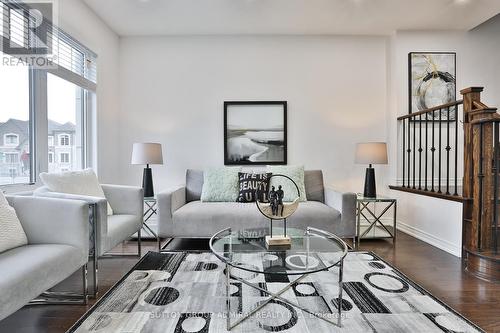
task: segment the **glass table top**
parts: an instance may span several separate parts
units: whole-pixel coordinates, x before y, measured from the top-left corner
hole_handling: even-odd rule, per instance
[[[237,230],[225,229],[215,234],[210,240],[210,247],[215,256],[225,263],[235,268],[255,273],[278,275],[291,275],[306,274],[329,269],[339,263],[347,253],[347,244],[339,237],[330,233],[316,228],[309,227],[305,230],[294,228],[287,228],[287,234],[291,239],[291,245],[281,247],[273,246],[269,248],[266,245],[265,236],[270,234],[269,228],[261,228]],[[280,235],[284,229],[281,228],[273,228],[273,235]]]

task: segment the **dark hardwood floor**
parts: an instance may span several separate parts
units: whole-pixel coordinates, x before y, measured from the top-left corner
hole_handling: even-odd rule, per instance
[[[500,285],[480,280],[463,271],[460,259],[405,234],[398,232],[398,240],[393,248],[391,240],[362,240],[360,250],[371,250],[396,267],[413,280],[453,308],[488,332],[500,332]],[[92,301],[88,306],[75,305],[27,306],[0,322],[0,332],[48,332],[53,333],[66,331],[96,301]],[[113,258],[101,260],[99,276],[101,296],[137,262],[138,258]],[[208,250],[207,240],[174,240],[167,248],[176,250],[193,249]],[[75,275],[61,284],[59,288],[79,288],[79,275]],[[129,242],[112,252],[127,251],[131,252],[136,249],[135,242]],[[155,250],[155,242],[145,242],[144,250]]]

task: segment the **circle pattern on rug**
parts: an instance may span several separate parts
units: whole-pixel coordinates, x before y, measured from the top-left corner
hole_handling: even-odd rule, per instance
[[[408,291],[409,287],[408,283],[399,277],[392,275],[384,273],[378,272],[373,272],[365,275],[364,278],[371,286],[375,288],[386,292],[395,293],[402,293]]]
[[[178,290],[174,288],[170,287],[159,287],[150,290],[148,294],[145,298],[144,301],[150,304],[158,306],[164,306],[174,302],[179,298],[180,294]]]
[[[460,326],[460,323],[454,318],[449,317],[451,316],[442,315],[438,315],[434,318],[437,324],[442,328],[452,332],[457,332],[455,333],[463,332],[463,330]]]
[[[263,260],[268,261],[275,261],[279,259],[280,258],[276,255],[272,254],[266,254],[263,256]]]
[[[207,322],[205,318],[197,316],[192,316],[187,318],[182,322],[181,327],[184,331],[189,332],[199,332],[205,327],[206,323]]]
[[[319,260],[311,256],[308,257],[305,255],[299,254],[295,254],[287,257],[285,260],[288,266],[292,268],[299,269],[304,269],[309,268],[307,269],[312,269],[316,268],[319,264]],[[307,257],[309,259],[308,261],[308,265],[306,266],[306,261]]]
[[[258,326],[263,329],[269,332],[277,332],[287,330],[295,326],[298,320],[298,316],[295,309],[289,305],[280,301],[274,300],[270,300],[265,307],[266,311],[267,311],[265,316],[260,316],[261,320],[267,318],[269,322],[273,322],[273,326],[269,323],[258,322]],[[258,306],[267,301],[260,301],[254,306]],[[277,321],[282,321],[288,319],[285,323],[280,323]],[[282,313],[283,310],[286,311],[286,315]]]
[[[204,263],[203,266],[203,270],[214,270],[218,268],[218,265],[215,263]]]
[[[375,261],[371,261],[370,263],[369,261],[369,265],[374,268],[379,269],[383,269],[387,267],[383,264],[379,262]]]
[[[341,310],[344,311],[350,311],[353,307],[353,305],[348,300],[344,299],[342,299],[342,306]],[[336,298],[331,300],[332,304],[338,309],[339,305],[339,298]]]
[[[296,291],[304,295],[311,295],[315,293],[316,291],[316,290],[312,285],[303,283],[300,283],[295,286]]]
[[[134,280],[137,281],[142,280],[148,277],[149,275],[149,273],[147,272],[136,272],[136,274],[134,276]]]

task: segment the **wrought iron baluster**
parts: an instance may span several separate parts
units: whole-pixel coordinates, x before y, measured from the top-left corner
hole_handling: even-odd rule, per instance
[[[413,116],[408,119],[408,146],[407,150],[408,158],[408,168],[407,173],[408,177],[408,186],[406,187],[410,188],[410,183],[411,175],[410,177],[411,167],[411,125],[411,121],[413,120]]]
[[[439,146],[438,155],[438,189],[437,193],[442,193],[441,190],[441,160],[442,140],[442,114],[442,109],[438,109],[439,115],[439,128],[438,135],[439,133],[438,143],[439,141],[438,148]]]
[[[450,157],[450,149],[451,151],[450,143],[450,109],[448,106],[447,111],[447,144],[445,150],[446,148],[446,194],[450,195],[449,189],[449,185]]]
[[[416,124],[417,120],[416,116],[413,120],[413,184],[412,188],[415,189],[416,189]]]
[[[455,152],[454,171],[455,171],[454,188],[454,195],[458,196],[458,125],[459,119],[458,106],[459,105],[455,106],[455,149],[454,147]]]
[[[402,119],[402,139],[403,143],[402,150],[402,186],[405,187],[405,145],[405,119]]]
[[[428,132],[428,113],[426,113],[425,116],[425,155],[424,153],[425,161],[425,171],[424,190],[427,191],[428,191],[427,183],[428,177]]]
[[[431,192],[434,192],[434,179],[435,159],[435,111],[432,111],[432,138],[431,157]]]
[[[419,155],[419,172],[418,189],[420,190],[422,189],[421,185],[422,171],[422,147],[422,116],[420,113],[419,120],[419,150],[418,148]]]

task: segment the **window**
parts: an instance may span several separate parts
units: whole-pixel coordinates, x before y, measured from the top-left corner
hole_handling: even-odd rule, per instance
[[[31,149],[30,144],[30,87],[29,68],[22,66],[8,66],[0,62],[0,136],[3,140],[3,145],[0,145],[0,163],[0,185],[22,183],[28,183],[32,180],[31,167],[31,161],[29,153]],[[12,57],[0,52],[0,56],[9,59]],[[23,159],[19,158],[19,153],[22,153]]]
[[[59,157],[59,161],[60,163],[64,163],[66,164],[70,163],[70,154],[68,153],[60,153]]]
[[[69,146],[70,144],[70,140],[69,135],[65,134],[61,134],[63,135],[59,135],[59,145],[62,146]],[[50,117],[49,120],[51,120]]]
[[[0,52],[0,186],[10,184],[26,184],[35,183],[40,172],[58,172],[64,170],[78,170],[92,165],[92,157],[96,157],[96,152],[91,150],[94,146],[92,132],[95,127],[91,122],[95,118],[95,92],[97,88],[97,56],[89,49],[58,28],[48,26],[48,33],[52,43],[54,60],[59,66],[44,68],[31,67],[17,60],[16,55]],[[0,42],[14,43],[22,47],[32,46],[27,28],[36,18],[23,14],[29,10],[15,10],[24,7],[22,1],[0,1]],[[48,133],[44,136],[34,135],[36,133]],[[10,52],[8,48],[4,48],[5,52]]]
[[[84,143],[86,139],[85,132],[85,121],[87,114],[84,101],[85,92],[84,89],[64,79],[48,73],[47,78],[48,108],[48,129],[49,133],[59,133],[57,135],[59,146],[54,148],[56,153],[66,153],[60,154],[59,163],[70,164],[69,170],[78,170],[85,167],[85,147]],[[63,171],[57,164],[53,171]],[[63,168],[69,168],[66,164]]]
[[[17,146],[19,143],[19,135],[11,133],[4,135],[4,145],[7,146]]]
[[[19,156],[17,152],[15,153],[5,153],[5,163],[8,164],[17,164],[19,161]],[[11,166],[10,168],[12,168]]]

